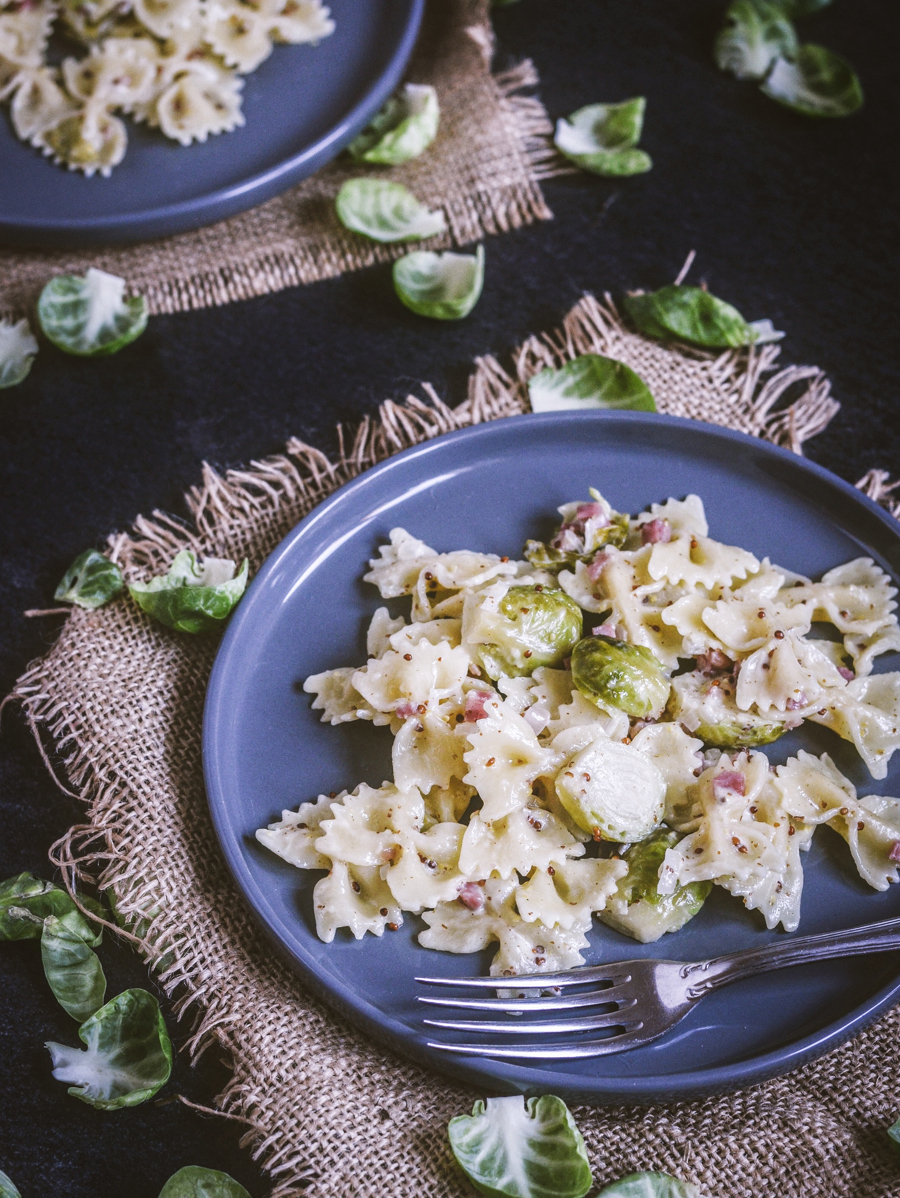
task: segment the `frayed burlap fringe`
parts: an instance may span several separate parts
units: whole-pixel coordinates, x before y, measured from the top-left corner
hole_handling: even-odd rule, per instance
[[[408,77],[437,87],[442,113],[438,139],[421,158],[397,168],[375,168],[381,177],[403,183],[432,208],[441,208],[448,222],[448,235],[427,242],[427,249],[463,245],[552,216],[543,198],[538,180],[567,171],[552,146],[552,124],[539,100],[521,93],[538,85],[537,71],[529,60],[493,76],[489,68],[493,41],[488,0],[431,0]],[[208,228],[145,245],[67,252],[28,252],[0,249],[0,316],[25,316],[45,283],[55,273],[81,273],[92,265],[126,278],[132,291],[144,295],[152,313],[168,313],[225,304],[312,282],[398,257],[409,247],[383,246],[344,230],[334,214],[334,197],[345,179],[374,170],[353,164],[344,157],[284,194],[248,212]]]
[[[183,1047],[194,1059],[214,1043],[229,1055],[234,1075],[215,1106],[246,1127],[242,1141],[273,1179],[273,1198],[462,1198],[470,1192],[453,1167],[445,1134],[448,1119],[472,1106],[473,1091],[382,1052],[311,997],[296,977],[268,950],[224,868],[206,809],[200,755],[201,710],[216,641],[173,635],[121,600],[95,612],[73,611],[49,655],[32,665],[15,688],[35,733],[50,740],[69,784],[86,804],[86,818],[54,847],[52,856],[69,884],[85,880],[113,889],[133,936],[188,1029]],[[426,385],[421,396],[386,404],[351,435],[342,435],[335,460],[297,440],[281,454],[220,475],[209,466],[189,496],[190,522],[157,513],[110,540],[110,551],[131,579],[161,570],[179,548],[249,558],[256,568],[296,522],[345,481],[397,451],[453,429],[523,412],[529,374],[590,349],[613,354],[640,370],[664,412],[693,416],[767,437],[799,452],[804,439],[824,427],[836,408],[822,373],[812,368],[777,368],[775,346],[716,356],[646,342],[624,328],[611,302],[584,297],[559,330],[521,346],[508,372],[492,357],[478,360],[465,402],[452,410]],[[577,1109],[598,1183],[636,1169],[664,1169],[694,1181],[707,1198],[900,1198],[900,1174],[883,1132],[900,1105],[900,1015],[896,1013],[813,1065],[745,1093],[662,1107]],[[864,481],[867,492],[891,502],[892,488],[875,472]]]

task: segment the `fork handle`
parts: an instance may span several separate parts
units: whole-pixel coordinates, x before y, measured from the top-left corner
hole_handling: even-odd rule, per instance
[[[802,937],[783,943],[742,951],[686,966],[682,974],[690,984],[693,996],[697,997],[734,981],[760,973],[804,963],[837,957],[900,950],[900,917],[857,928]]]

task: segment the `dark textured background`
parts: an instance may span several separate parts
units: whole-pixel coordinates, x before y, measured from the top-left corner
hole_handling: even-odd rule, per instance
[[[540,69],[543,100],[554,119],[586,103],[643,94],[649,99],[644,144],[656,163],[651,174],[630,180],[562,179],[545,185],[556,220],[488,242],[485,295],[472,315],[459,325],[427,322],[406,312],[393,297],[388,267],[216,310],[153,319],[141,341],[114,358],[80,362],[44,345],[26,384],[0,393],[0,693],[6,693],[23,667],[53,639],[54,619],[25,621],[22,610],[49,605],[58,577],[76,554],[155,506],[182,512],[180,494],[197,479],[202,459],[224,468],[275,451],[291,433],[330,449],[336,420],[352,420],[425,378],[450,402],[461,400],[471,358],[488,350],[503,356],[527,334],[553,326],[581,293],[671,282],[692,247],[698,255],[691,281],[702,279],[751,319],[768,316],[786,333],[784,361],[819,364],[829,372],[843,411],[807,449],[811,457],[853,482],[873,465],[900,473],[896,321],[898,155],[897,47],[900,8],[887,0],[843,0],[803,25],[801,35],[840,51],[858,67],[868,99],[863,113],[844,121],[816,122],[783,111],[754,88],[716,72],[709,51],[724,5],[716,0],[523,0],[496,13],[500,60],[531,55]],[[55,1004],[43,979],[36,944],[0,945],[0,1164],[28,1198],[155,1198],[167,1177],[187,1162],[225,1169],[261,1198],[268,1186],[238,1146],[238,1126],[198,1115],[164,1098],[130,1111],[103,1114],[72,1100],[52,1078],[43,1040],[76,1041],[75,1025]],[[24,869],[47,875],[46,848],[79,816],[76,804],[55,790],[19,717],[7,709],[0,746],[0,879]],[[207,1104],[228,1074],[212,1059],[193,1071],[180,1062],[164,1096],[178,1091]],[[107,942],[101,951],[112,994],[129,985],[147,985],[146,972],[131,953]]]

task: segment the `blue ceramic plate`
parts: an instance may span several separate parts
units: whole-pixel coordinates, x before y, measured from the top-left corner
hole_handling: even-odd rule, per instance
[[[372,117],[399,83],[413,47],[422,17],[423,0],[328,0],[337,29],[317,46],[276,46],[271,57],[245,79],[243,94],[244,127],[186,147],[126,118],[129,142],[124,161],[105,179],[68,171],[17,139],[9,121],[8,104],[0,106],[0,240],[28,246],[79,246],[166,236],[226,218],[273,197],[330,161]]]
[[[319,995],[382,1043],[495,1091],[545,1090],[582,1102],[666,1100],[701,1096],[762,1081],[833,1048],[900,999],[900,958],[895,954],[826,962],[772,973],[733,985],[703,1000],[679,1026],[653,1045],[596,1060],[531,1066],[443,1055],[427,1048],[415,975],[484,973],[490,955],[452,956],[418,947],[419,917],[409,915],[399,931],[358,942],[341,933],[330,946],[315,938],[311,892],[319,873],[296,871],[254,842],[254,830],[316,795],[390,778],[390,731],[363,722],[333,727],[319,722],[299,684],[312,672],[365,660],[364,629],[381,598],[360,576],[390,529],[400,524],[441,551],[463,547],[515,556],[528,536],[549,531],[557,505],[597,487],[618,509],[635,512],[651,502],[696,491],[705,502],[712,535],[811,576],[861,554],[871,555],[896,578],[900,572],[900,536],[893,519],[852,487],[811,463],[752,438],[700,423],[642,413],[528,415],[466,429],[397,455],[346,486],[299,524],[262,567],[231,623],[215,663],[205,712],[204,755],[211,812],[228,864],[261,925]],[[841,838],[822,827],[806,860],[801,934],[843,928],[900,915],[900,886],[879,895],[860,881]],[[647,956],[694,960],[775,940],[759,916],[719,889],[684,930],[646,947],[596,924],[587,956],[590,963]],[[801,747],[830,753],[863,793],[900,794],[900,762],[882,783],[870,780],[852,748],[826,730],[809,726],[769,746],[771,759],[781,761]]]

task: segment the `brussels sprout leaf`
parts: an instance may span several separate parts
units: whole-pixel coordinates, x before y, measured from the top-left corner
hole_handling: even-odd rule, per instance
[[[12,1182],[10,1178],[4,1172],[0,1171],[0,1198],[21,1198],[20,1192]]]
[[[673,284],[651,293],[637,293],[625,296],[624,303],[626,311],[641,333],[652,338],[681,340],[700,347],[721,349],[741,347],[761,341],[778,340],[782,335],[773,329],[770,320],[749,324],[735,308],[701,288],[684,285]]]
[[[777,57],[782,56],[789,58],[796,52],[798,44],[793,25],[778,3],[765,0],[735,0],[727,10],[725,27],[716,40],[714,51],[715,60],[721,70],[732,73],[739,79],[762,80]]]
[[[616,104],[592,104],[577,110],[569,118],[558,121],[554,141],[561,153],[583,169],[604,176],[627,176],[645,172],[651,169],[652,161],[644,151],[635,148],[641,136],[646,104],[645,97],[638,97]]]
[[[464,318],[473,308],[481,295],[484,279],[484,249],[479,245],[474,256],[447,252],[442,254],[424,251],[410,253],[394,263],[393,277],[396,293],[405,306],[417,314],[441,320],[456,320]]]
[[[53,915],[71,932],[95,948],[100,942],[103,928],[96,927],[88,920],[67,892],[52,884],[23,873],[0,884],[0,941],[38,939],[42,936],[44,920]],[[79,899],[82,905],[102,918],[102,907],[92,899],[83,896]]]
[[[248,1191],[226,1173],[197,1166],[188,1166],[181,1169],[168,1180],[157,1198],[250,1198]]]
[[[47,1041],[53,1064],[53,1076],[59,1081],[72,1083],[68,1093],[98,1109],[111,1110],[140,1104],[153,1096],[169,1080],[172,1064],[172,1047],[156,998],[140,988],[125,991],[102,1007],[80,1027],[78,1035],[87,1048],[83,1050]]]
[[[898,1119],[892,1126],[887,1129],[887,1133],[891,1141],[892,1146],[896,1151],[900,1151],[900,1119]]]
[[[118,566],[96,550],[88,549],[78,556],[67,570],[55,591],[54,598],[58,601],[74,604],[87,610],[95,610],[120,593],[124,588],[124,582]]]
[[[859,79],[852,67],[843,58],[822,46],[809,44],[801,46],[792,59],[777,57],[768,76],[760,86],[766,95],[796,112],[813,117],[835,118],[851,115],[860,109],[864,101],[863,93]]]
[[[521,1095],[476,1101],[471,1116],[461,1116],[451,1119],[448,1130],[451,1147],[458,1162],[477,1190],[490,1198],[582,1198],[591,1187],[592,1177],[584,1142],[566,1105],[558,1097],[547,1095],[525,1101]]]
[[[436,90],[432,86],[407,83],[397,96],[391,98],[366,129],[349,144],[348,151],[355,160],[375,164],[396,165],[404,163],[421,155],[434,139],[437,133],[440,113]]]
[[[699,1192],[696,1187],[664,1173],[656,1172],[642,1172],[629,1175],[606,1187],[598,1193],[597,1198],[699,1198]]]
[[[85,276],[61,275],[51,280],[44,288],[38,301],[37,312],[41,328],[47,338],[65,352],[80,356],[105,356],[115,353],[138,337],[146,327],[148,315],[146,303],[142,297],[124,298],[125,280],[94,268],[89,268]]]
[[[446,224],[441,211],[431,211],[401,184],[378,179],[359,178],[348,180],[341,188],[335,200],[338,217],[345,227],[376,241],[386,243],[420,240],[446,232]]]
[[[14,386],[22,382],[28,376],[34,357],[38,351],[38,344],[32,333],[27,320],[22,319],[15,323],[0,320],[0,389]]]
[[[56,998],[65,1011],[81,1024],[103,1005],[106,989],[106,980],[99,958],[83,939],[54,916],[48,916],[44,922],[41,940],[41,953],[45,975]]]
[[[246,588],[249,565],[245,558],[239,572],[235,575],[235,563],[227,559],[207,558],[201,564],[192,552],[185,550],[176,555],[167,574],[156,577],[146,584],[129,585],[130,594],[142,609],[168,627],[188,633],[201,633],[216,629],[230,614]]]
[[[529,396],[533,411],[538,412],[593,408],[656,411],[654,399],[640,376],[622,362],[590,352],[577,357],[558,370],[545,369],[532,376],[528,383]]]

